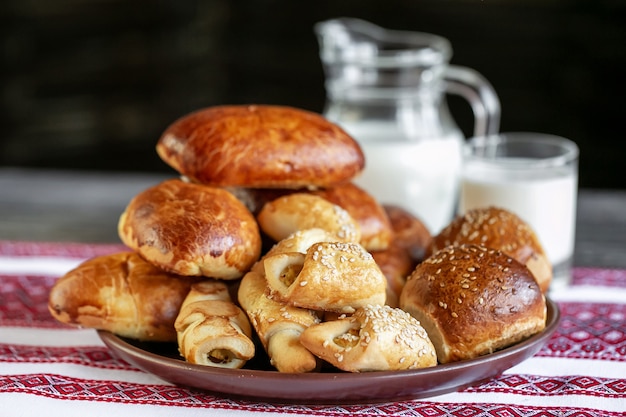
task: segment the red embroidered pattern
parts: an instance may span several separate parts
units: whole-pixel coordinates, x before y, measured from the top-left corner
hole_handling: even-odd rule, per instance
[[[292,413],[304,415],[343,416],[361,415],[368,416],[421,416],[425,417],[447,415],[463,417],[477,417],[486,415],[531,417],[540,416],[619,416],[624,414],[607,412],[601,413],[590,409],[587,414],[579,409],[574,412],[565,408],[555,407],[529,407],[479,403],[467,404],[445,403],[436,403],[424,401],[407,401],[373,405],[333,406],[280,405],[239,399],[235,400],[220,397],[209,393],[197,392],[178,387],[161,385],[136,384],[114,381],[83,380],[54,374],[39,374],[37,375],[20,375],[0,376],[0,392],[26,392],[43,396],[67,400],[92,400],[123,403],[132,403],[201,408],[215,408],[282,413]]]
[[[88,379],[46,373],[42,374],[0,375],[0,394],[8,392],[21,392],[63,400],[100,401],[133,404],[152,404],[176,407],[207,408],[327,416],[439,416],[478,417],[597,416],[616,417],[624,414],[577,407],[574,411],[564,407],[544,407],[487,403],[438,403],[430,401],[404,401],[371,405],[325,406],[283,405],[250,400],[226,398],[216,394],[163,384],[142,384],[126,382]],[[626,303],[618,304],[560,302],[561,321],[554,335],[536,355],[545,357],[580,358],[626,363]],[[626,408],[626,378],[602,378],[577,375],[550,377],[533,375],[507,374],[463,391],[466,395],[496,393],[514,394],[530,398],[577,395],[597,398],[624,399]],[[47,308],[48,294],[57,277],[17,274],[13,275],[0,275],[0,326],[15,326],[29,328],[70,328],[52,319]],[[0,338],[0,364],[39,363],[67,363],[87,367],[127,372],[142,372],[112,354],[107,348],[100,346],[59,347],[8,344]],[[71,258],[87,258],[126,249],[120,245],[98,245],[14,242],[0,241],[0,253],[4,256],[59,256]],[[626,287],[626,270],[602,270],[591,268],[575,268],[573,285],[610,286],[620,288]]]
[[[71,363],[100,368],[126,370],[138,370],[112,354],[109,349],[103,346],[71,347],[34,346],[30,345],[14,345],[0,344],[0,362],[15,363]]]

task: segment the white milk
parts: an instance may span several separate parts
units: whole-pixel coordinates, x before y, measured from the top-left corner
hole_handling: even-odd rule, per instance
[[[460,138],[455,137],[420,140],[412,142],[404,139],[401,133],[394,133],[391,125],[362,123],[355,125],[342,124],[343,128],[359,142],[366,158],[364,171],[354,182],[373,195],[379,202],[399,205],[408,210],[421,219],[433,234],[437,233],[450,222],[456,210],[462,154],[462,142]]]
[[[573,170],[562,170],[560,175],[543,178],[508,178],[503,174],[485,176],[468,168],[462,180],[460,203],[460,213],[473,208],[493,205],[512,211],[523,219],[533,228],[553,265],[559,264],[570,259],[574,249],[577,184],[577,178]]]

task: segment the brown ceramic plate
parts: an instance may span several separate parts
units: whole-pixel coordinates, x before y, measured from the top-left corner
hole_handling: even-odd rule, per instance
[[[247,363],[246,369],[222,369],[187,363],[179,357],[175,344],[142,343],[135,340],[122,338],[106,331],[98,331],[103,342],[121,358],[143,370],[175,384],[231,397],[245,397],[277,402],[309,404],[331,404],[368,403],[423,398],[456,391],[494,377],[537,353],[557,328],[560,316],[557,304],[548,299],[547,325],[544,331],[518,344],[494,353],[475,359],[417,370],[358,373],[346,373],[333,370],[319,373],[299,374],[286,374],[270,370],[266,357]]]

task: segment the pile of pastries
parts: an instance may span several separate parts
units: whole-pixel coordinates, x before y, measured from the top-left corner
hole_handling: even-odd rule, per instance
[[[262,352],[276,371],[292,373],[315,372],[330,368],[350,372],[413,369],[473,358],[510,346],[544,329],[546,321],[546,293],[551,279],[551,267],[533,231],[513,213],[494,207],[474,210],[454,219],[448,227],[435,236],[406,208],[384,205],[351,181],[365,168],[364,156],[357,142],[337,126],[317,114],[281,105],[214,106],[186,115],[169,126],[157,142],[157,154],[179,174],[136,194],[121,214],[118,226],[119,237],[129,250],[88,260],[60,278],[50,291],[49,310],[56,319],[67,324],[109,331],[124,337],[147,341],[175,342],[182,357],[190,363],[239,369]]]

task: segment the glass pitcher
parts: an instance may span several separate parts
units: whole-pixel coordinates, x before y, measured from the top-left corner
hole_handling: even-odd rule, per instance
[[[417,32],[387,30],[368,22],[352,18],[338,18],[317,23],[314,28],[319,42],[321,59],[326,78],[325,86],[327,97],[324,115],[341,126],[359,142],[365,154],[366,166],[364,172],[354,181],[383,203],[399,205],[417,215],[434,235],[449,223],[456,211],[464,136],[450,115],[445,98],[447,93],[460,95],[468,101],[475,116],[474,136],[496,133],[499,129],[500,104],[494,89],[480,74],[470,68],[448,65],[453,51],[448,40],[436,35]]]

